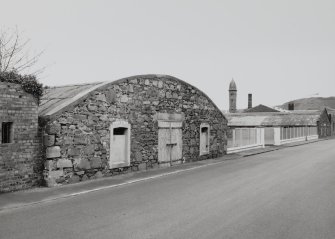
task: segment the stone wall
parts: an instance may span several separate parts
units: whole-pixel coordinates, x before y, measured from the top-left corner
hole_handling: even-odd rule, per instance
[[[38,135],[38,111],[37,100],[31,95],[23,91],[20,85],[9,83],[0,82],[0,128],[3,122],[12,122],[12,133],[13,137],[11,143],[3,143],[1,135],[0,136],[0,192],[5,192],[28,188],[39,183],[41,180],[42,171],[41,167],[42,163],[39,157],[39,151],[40,143]],[[1,134],[3,130],[1,127],[0,134]]]
[[[165,76],[143,76],[129,78],[108,84],[103,87],[92,92],[77,104],[54,117],[49,118],[44,128],[44,146],[46,151],[45,168],[45,180],[49,186],[75,182],[99,177],[115,175],[132,171],[143,170],[159,167],[158,160],[158,130],[157,113],[175,113],[183,115],[182,137],[183,143],[183,160],[187,162],[219,157],[226,153],[226,137],[227,123],[225,118],[207,96],[193,86],[171,77]],[[113,169],[109,169],[110,125],[117,120],[127,121],[131,126],[131,143],[130,166]],[[210,147],[209,154],[200,156],[199,148],[200,128],[201,123],[208,123],[210,127]]]

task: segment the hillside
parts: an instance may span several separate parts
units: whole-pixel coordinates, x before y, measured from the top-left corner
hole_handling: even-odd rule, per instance
[[[292,102],[294,103],[294,109],[297,110],[320,110],[326,107],[329,107],[335,109],[335,97],[329,97],[325,98],[321,97],[313,97],[309,98],[306,98],[294,100],[287,102],[280,106],[277,106],[284,109],[288,109],[288,104]]]

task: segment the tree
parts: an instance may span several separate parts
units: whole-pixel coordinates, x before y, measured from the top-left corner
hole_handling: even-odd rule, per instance
[[[0,31],[0,73],[7,72],[15,72],[20,74],[24,74],[37,75],[43,72],[45,68],[38,69],[33,72],[29,72],[35,64],[36,64],[43,53],[43,51],[40,52],[31,56],[29,53],[29,47],[30,39],[22,39],[19,34],[19,33],[16,27],[14,30],[6,30]]]
[[[35,96],[39,102],[41,97],[43,93],[43,86],[36,78],[37,75],[43,72],[45,68],[41,68],[33,72],[29,72],[39,59],[43,52],[43,51],[30,57],[28,46],[30,41],[29,39],[23,40],[20,38],[17,28],[13,31],[0,31],[0,82],[8,82],[18,84],[20,84],[25,91]]]

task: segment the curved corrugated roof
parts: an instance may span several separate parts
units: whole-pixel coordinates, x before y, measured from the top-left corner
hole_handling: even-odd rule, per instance
[[[190,84],[175,77],[167,75],[149,74],[151,75],[139,75],[128,77],[114,81],[99,82],[84,84],[69,85],[63,86],[51,87],[45,90],[45,92],[41,99],[39,110],[39,115],[43,117],[48,117],[53,116],[72,106],[76,104],[82,100],[86,97],[92,92],[96,90],[109,84],[116,84],[121,82],[138,78],[146,78],[144,79],[158,78],[162,80],[166,79],[178,81],[182,83],[192,87],[202,93],[214,106],[222,115],[224,117],[224,115],[218,108],[212,100],[203,92],[194,86],[190,85]]]
[[[53,87],[48,88],[44,90],[44,93],[41,99],[39,107],[39,115],[42,116],[52,115],[53,113],[70,104],[75,100],[79,99],[93,90],[99,87],[105,83],[103,82],[94,82],[96,83],[70,85]]]

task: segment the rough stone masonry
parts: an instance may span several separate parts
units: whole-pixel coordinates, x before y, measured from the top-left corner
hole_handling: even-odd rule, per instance
[[[196,88],[174,77],[157,75],[144,75],[131,77],[113,82],[108,82],[97,88],[84,94],[81,98],[62,107],[53,105],[49,107],[60,109],[50,115],[40,115],[44,119],[43,142],[45,152],[44,167],[44,177],[48,186],[70,183],[135,171],[160,167],[158,156],[158,123],[157,114],[176,115],[182,115],[182,154],[183,162],[187,162],[219,157],[225,154],[227,142],[226,137],[227,121],[221,112],[205,94]],[[128,122],[131,127],[130,152],[130,165],[121,167],[111,168],[109,163],[110,157],[111,124],[120,120]],[[200,155],[200,125],[206,123],[210,128],[210,133],[208,154]],[[69,98],[76,98],[72,94]],[[55,91],[60,89],[49,89]]]

